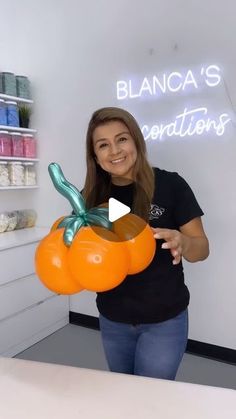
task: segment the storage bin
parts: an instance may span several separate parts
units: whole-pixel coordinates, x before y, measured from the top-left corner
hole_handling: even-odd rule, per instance
[[[0,130],[0,156],[11,156],[12,154],[12,145],[11,136],[9,132],[7,131],[2,130],[1,132]]]
[[[27,214],[25,210],[18,210],[17,213],[17,222],[16,229],[19,229],[26,228],[27,224]]]
[[[14,230],[17,224],[17,212],[15,211],[10,211],[12,212],[7,212],[8,218],[8,225],[6,231],[10,231]]]
[[[23,136],[21,133],[17,132],[13,132],[11,135],[12,149],[12,156],[17,157],[23,157],[24,155],[24,145]]]
[[[6,187],[10,185],[9,172],[8,168],[8,164],[7,161],[0,161],[0,187]]]
[[[0,233],[2,233],[6,231],[7,230],[9,218],[7,212],[2,212],[4,213],[0,213]]]
[[[24,182],[25,186],[32,186],[36,185],[36,173],[35,164],[32,162],[25,162],[24,165]]]
[[[33,135],[31,134],[23,134],[23,143],[24,153],[24,157],[33,158],[35,158],[37,153],[36,150],[36,141]]]
[[[13,101],[6,101],[7,113],[7,125],[17,127],[19,127],[19,111],[17,105],[17,103]]]
[[[6,104],[4,100],[0,98],[0,125],[7,125],[7,113]]]
[[[24,167],[22,163],[20,162],[12,162],[10,163],[9,164],[9,171],[10,185],[15,186],[24,186]]]
[[[28,209],[24,210],[24,211],[26,215],[27,220],[26,224],[26,228],[34,227],[36,224],[37,214],[35,210],[31,209]]]
[[[17,96],[20,97],[28,99],[31,99],[30,83],[28,77],[19,75],[17,75],[16,78],[16,82]]]
[[[7,72],[3,72],[1,73],[2,85],[2,92],[7,95],[16,96],[17,96],[16,85],[16,78],[14,74],[15,73]]]

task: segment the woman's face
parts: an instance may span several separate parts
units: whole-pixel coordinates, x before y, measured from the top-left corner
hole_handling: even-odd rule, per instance
[[[133,179],[133,170],[137,157],[137,149],[134,140],[130,134],[128,129],[124,123],[120,121],[112,121],[97,127],[93,133],[93,145],[97,163],[101,166],[102,169],[110,173],[113,179],[117,177],[118,178]]]

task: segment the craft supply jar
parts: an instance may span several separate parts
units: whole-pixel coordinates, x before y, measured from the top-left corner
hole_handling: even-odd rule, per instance
[[[23,143],[24,153],[24,157],[31,158],[35,158],[37,153],[36,150],[36,140],[32,134],[23,134]]]
[[[17,224],[15,228],[15,229],[19,229],[26,228],[27,224],[27,215],[25,211],[26,210],[20,210],[16,211],[17,213]]]
[[[6,231],[8,227],[8,223],[9,219],[8,214],[7,212],[4,212],[0,213],[0,233],[4,232]]]
[[[2,83],[2,90],[4,94],[13,96],[17,96],[16,87],[16,78],[14,73],[8,72],[3,72],[1,73]]]
[[[15,101],[6,101],[7,113],[7,125],[17,127],[19,127],[19,112],[17,104]]]
[[[25,186],[35,186],[37,182],[36,177],[36,171],[35,164],[32,162],[25,162],[24,165],[24,182]]]
[[[17,96],[20,97],[24,98],[29,99],[31,98],[30,85],[30,83],[28,77],[19,75],[16,75],[16,82]]]
[[[12,154],[12,145],[11,136],[9,132],[7,131],[0,131],[0,156],[11,156]]]
[[[17,222],[17,213],[16,211],[12,211],[7,213],[8,217],[8,225],[6,231],[12,231],[16,228]]]
[[[27,220],[26,227],[27,228],[34,227],[36,223],[37,215],[36,211],[32,209],[28,209],[24,210],[24,212],[26,215]]]
[[[11,136],[12,148],[12,156],[17,157],[23,157],[24,155],[24,143],[23,136],[21,133],[17,132],[12,132]]]
[[[8,168],[8,164],[7,161],[0,161],[0,187],[6,187],[10,185],[9,172]]]
[[[7,125],[7,113],[6,104],[4,100],[0,98],[0,125]]]
[[[20,162],[12,162],[10,163],[9,164],[9,171],[10,185],[13,186],[24,186],[24,167],[22,163]]]

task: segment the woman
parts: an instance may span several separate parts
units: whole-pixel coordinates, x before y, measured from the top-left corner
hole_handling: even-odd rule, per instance
[[[87,136],[87,174],[83,194],[89,207],[97,206],[112,197],[131,207],[133,212],[147,221],[152,227],[154,236],[157,240],[157,249],[153,261],[143,272],[134,275],[130,275],[117,287],[109,291],[97,293],[97,305],[100,315],[100,326],[105,353],[111,371],[166,379],[174,380],[186,347],[188,335],[188,315],[189,293],[184,281],[182,257],[191,263],[206,259],[209,253],[208,241],[201,222],[202,212],[190,187],[177,173],[151,168],[147,160],[145,142],[139,126],[131,114],[121,108],[103,108],[93,113],[88,127]]]

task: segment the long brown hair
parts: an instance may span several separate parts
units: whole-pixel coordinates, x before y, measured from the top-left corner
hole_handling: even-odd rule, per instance
[[[133,173],[135,182],[132,213],[133,212],[147,221],[150,207],[154,191],[154,173],[147,159],[146,145],[141,131],[134,117],[128,112],[120,108],[112,107],[106,107],[95,111],[92,116],[88,126],[86,141],[86,150],[87,172],[83,193],[88,209],[108,201],[111,184],[111,176],[99,166],[96,161],[93,144],[93,131],[99,126],[112,121],[119,121],[125,124],[129,131],[135,143],[137,151],[137,160],[136,160]]]

